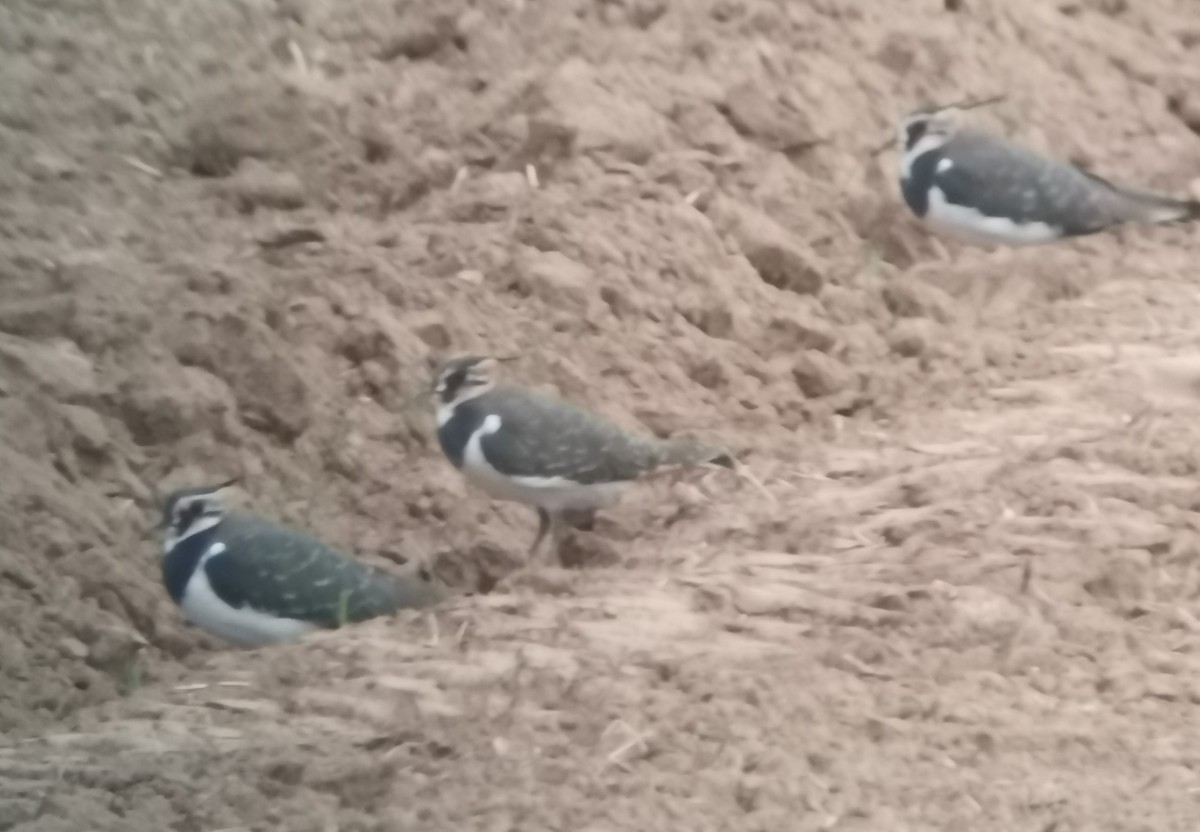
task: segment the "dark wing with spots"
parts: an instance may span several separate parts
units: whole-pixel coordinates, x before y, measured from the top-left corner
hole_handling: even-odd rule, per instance
[[[516,476],[561,477],[583,484],[629,481],[663,463],[666,444],[655,438],[633,434],[598,415],[565,400],[522,389],[499,387],[483,397],[480,406],[502,418],[501,432],[483,437],[482,448],[489,462],[501,472]]]
[[[1187,202],[1121,188],[1068,162],[1039,154],[1028,148],[992,135],[962,130],[941,149],[944,157],[951,159],[952,165],[948,170],[934,172],[934,181],[951,203],[975,207],[988,216],[1010,218],[1022,223],[1040,222],[1063,230],[1066,235],[1091,234],[1120,223],[1135,221],[1158,222],[1185,218],[1190,206]]]
[[[308,621],[323,627],[333,627],[391,613],[401,608],[426,606],[439,598],[438,588],[415,577],[395,576],[373,569],[338,552],[310,535],[248,514],[229,512],[222,523],[222,538],[229,550],[205,562],[206,575],[216,594],[236,606],[244,605],[270,614]]]
[[[940,150],[951,162],[950,168],[934,172],[934,181],[950,203],[977,208],[986,216],[1007,218],[1019,223],[1042,223],[1062,230],[1067,235],[1087,234],[1101,230],[1117,221],[1107,190],[1073,165],[1043,156],[1029,149],[997,137],[963,130]]]

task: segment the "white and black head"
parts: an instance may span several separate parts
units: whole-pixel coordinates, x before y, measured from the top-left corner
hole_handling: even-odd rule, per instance
[[[948,105],[926,107],[909,113],[901,122],[897,136],[897,146],[901,159],[902,175],[906,175],[912,161],[923,154],[937,149],[952,139],[962,126],[964,111],[988,105],[1002,100],[1004,96],[994,96],[990,98],[974,101],[963,101]]]
[[[901,123],[898,135],[898,149],[903,159],[913,158],[940,147],[951,139],[961,124],[961,111],[957,108],[943,108],[941,109],[920,111],[909,114]]]
[[[468,355],[454,358],[443,363],[436,372],[433,391],[439,413],[451,411],[460,404],[487,392],[495,387],[497,364],[504,359],[487,356]]]
[[[183,540],[193,535],[212,528],[222,521],[224,508],[219,495],[220,491],[236,483],[235,479],[213,486],[188,487],[175,490],[166,496],[163,506],[162,527],[165,531],[164,552],[169,552]]]

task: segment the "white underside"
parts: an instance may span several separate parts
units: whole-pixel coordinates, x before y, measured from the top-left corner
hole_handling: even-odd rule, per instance
[[[1052,242],[1061,238],[1061,230],[1041,222],[1018,223],[1006,218],[985,216],[976,209],[949,203],[940,188],[935,186],[930,189],[928,209],[923,221],[939,233],[973,245],[989,246],[1000,245],[1017,247],[1037,245]]]
[[[618,502],[627,487],[627,483],[582,484],[560,477],[510,477],[502,474],[488,463],[483,453],[481,444],[483,437],[499,430],[503,422],[497,414],[487,416],[482,426],[471,437],[464,451],[463,472],[475,484],[495,499],[520,502],[540,507],[551,512],[598,509]]]
[[[235,608],[221,600],[214,591],[208,579],[204,568],[207,561],[225,550],[224,544],[216,543],[203,556],[186,587],[181,605],[184,616],[194,624],[216,636],[243,647],[257,647],[277,642],[294,640],[316,629],[313,623],[293,619],[276,617],[247,607]]]

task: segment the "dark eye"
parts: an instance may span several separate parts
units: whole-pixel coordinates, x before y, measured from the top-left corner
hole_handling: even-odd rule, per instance
[[[448,401],[454,398],[465,383],[466,379],[466,371],[460,369],[451,373],[444,378],[441,387],[441,392],[444,399]]]
[[[906,129],[906,149],[912,149],[925,135],[927,131],[928,122],[921,120],[908,125]]]
[[[204,508],[200,500],[196,500],[186,504],[176,511],[175,518],[175,523],[176,529],[180,532],[187,530],[201,515]]]

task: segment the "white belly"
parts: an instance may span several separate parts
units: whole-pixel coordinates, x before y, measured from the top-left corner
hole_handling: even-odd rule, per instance
[[[463,458],[463,472],[475,484],[495,499],[520,502],[540,507],[552,512],[599,509],[614,504],[619,500],[629,484],[624,482],[593,484],[581,484],[559,477],[506,477],[489,464],[483,454],[481,443],[482,437],[500,429],[501,419],[493,414],[486,419],[480,429],[473,434],[466,446]]]
[[[930,188],[928,209],[923,220],[940,234],[971,244],[983,246],[999,245],[1017,247],[1045,244],[1061,238],[1061,230],[1041,222],[1017,223],[1005,218],[985,216],[976,209],[949,203],[939,187]]]
[[[180,606],[184,615],[189,621],[214,635],[242,647],[257,647],[277,642],[294,640],[316,629],[313,623],[293,619],[276,617],[247,607],[235,608],[224,602],[217,596],[208,580],[204,567],[205,561],[225,550],[223,544],[216,544],[204,556],[188,583]]]

